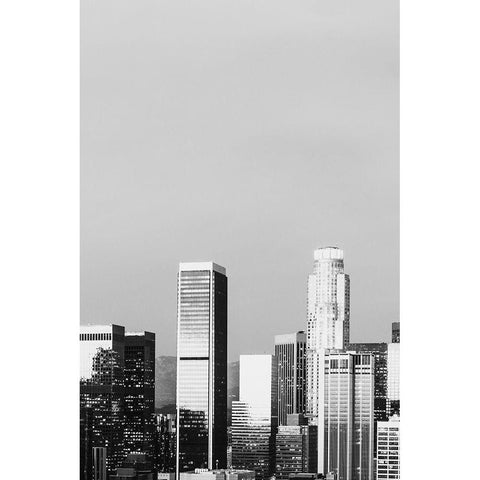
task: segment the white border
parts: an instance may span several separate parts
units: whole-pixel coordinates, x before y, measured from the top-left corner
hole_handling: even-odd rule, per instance
[[[3,2],[0,14],[0,42],[2,65],[0,96],[0,152],[1,258],[2,382],[1,407],[3,414],[2,434],[8,454],[1,467],[4,478],[17,476],[19,464],[27,476],[34,469],[52,479],[76,478],[78,462],[78,399],[79,245],[78,93],[79,89],[79,3],[60,0]],[[478,30],[479,7],[477,1],[406,1],[402,2],[402,89],[401,248],[402,390],[402,478],[474,478],[479,431],[477,354],[479,316],[477,305],[480,238],[478,232],[479,93]]]
[[[447,478],[465,479],[475,478],[479,428],[478,397],[473,391],[478,390],[477,354],[479,331],[479,315],[477,305],[480,237],[478,232],[479,216],[478,210],[479,112],[480,72],[478,58],[480,8],[477,1],[401,1],[401,314],[402,330],[401,367],[402,399],[401,478],[405,480]]]
[[[0,397],[2,417],[3,460],[1,477],[35,476],[52,479],[79,478],[79,424],[78,419],[79,327],[79,4],[65,0],[11,1],[1,3],[0,14],[0,200],[1,215],[0,299],[2,384]]]

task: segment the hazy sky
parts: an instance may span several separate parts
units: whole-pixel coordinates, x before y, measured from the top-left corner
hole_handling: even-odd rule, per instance
[[[270,353],[273,349],[273,335],[306,329],[306,286],[316,246],[337,245],[345,250],[345,269],[351,278],[351,341],[389,341],[391,322],[399,319],[399,129],[398,0],[81,0],[81,319],[82,323],[117,323],[130,329],[155,331],[158,354],[175,355],[176,305],[176,274],[179,261],[214,261],[226,267],[229,280],[229,356],[233,360],[241,353]]]

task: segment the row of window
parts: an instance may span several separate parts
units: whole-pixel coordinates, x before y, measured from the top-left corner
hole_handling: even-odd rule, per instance
[[[112,338],[112,334],[110,333],[96,333],[94,334],[80,334],[80,341],[94,341],[107,340],[111,340]]]

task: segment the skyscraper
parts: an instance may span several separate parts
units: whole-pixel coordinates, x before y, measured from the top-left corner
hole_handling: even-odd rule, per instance
[[[278,422],[277,411],[278,407],[277,398],[277,367],[275,355],[240,355],[239,389],[239,401],[232,402],[232,463],[234,468],[241,469],[254,470],[258,479],[263,479],[274,473],[275,467],[275,436]]]
[[[227,454],[227,280],[225,268],[211,262],[180,263],[178,276],[177,305],[177,466],[177,479],[181,472],[201,468],[226,468]]]
[[[148,455],[149,459],[153,459],[154,437],[155,433],[154,416],[155,374],[155,334],[150,332],[131,333],[127,332],[125,336],[125,368],[124,372],[125,386],[125,426],[124,441],[125,453],[143,452]]]
[[[158,473],[162,472],[164,473],[175,472],[176,440],[176,414],[161,414],[159,413],[154,415],[155,421],[155,439],[154,443],[155,447],[154,460],[154,467]]]
[[[125,344],[124,327],[116,325],[81,325],[80,330],[80,423],[81,429],[80,456],[81,480],[92,480],[93,464],[92,451],[94,447],[103,447],[107,448],[106,465],[107,473],[112,475],[123,459],[124,449],[123,445],[125,420],[124,415],[124,374]]]
[[[278,367],[278,415],[279,425],[286,425],[288,414],[300,413],[301,414],[305,413],[306,393],[306,335],[303,331],[295,333],[275,336],[275,355],[277,359]]]
[[[349,351],[357,353],[372,353],[375,357],[375,361],[374,412],[375,421],[384,421],[388,419],[387,394],[387,357],[388,343],[351,343],[345,348]]]
[[[320,361],[321,352],[325,349],[344,349],[349,342],[350,298],[350,289],[349,276],[344,273],[344,255],[342,250],[336,247],[324,247],[314,251],[314,269],[308,280],[307,309],[307,414],[314,419],[318,414],[319,397],[323,395],[319,388],[319,378],[322,373],[323,365]]]
[[[400,418],[396,415],[384,422],[378,422],[377,438],[378,448],[377,473],[377,480],[388,479],[400,479]]]
[[[392,322],[392,343],[400,343],[400,322]]]
[[[389,404],[387,394],[387,353],[388,343],[352,343],[347,346],[348,351],[359,353],[372,353],[375,358],[375,362],[374,375],[375,379],[374,386],[374,432],[373,436],[374,440],[374,459],[377,459],[377,423],[380,421],[386,421],[389,417]]]
[[[324,393],[320,402],[318,422],[319,435],[318,452],[319,472],[324,474],[335,472],[339,480],[373,480],[374,386],[374,355],[337,352],[326,350],[322,356],[322,363],[325,373],[321,378],[322,384],[321,389]]]
[[[317,473],[317,426],[307,424],[307,419],[301,414],[289,414],[287,420],[287,425],[282,425],[278,427],[278,432],[276,436],[276,471],[275,478],[281,480],[288,480],[290,475],[296,473]]]
[[[400,343],[390,343],[388,346],[387,377],[387,389],[390,415],[396,414],[400,415]]]

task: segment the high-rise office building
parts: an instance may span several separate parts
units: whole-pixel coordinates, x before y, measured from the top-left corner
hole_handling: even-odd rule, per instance
[[[335,472],[339,480],[373,480],[374,391],[374,355],[348,353],[326,350],[322,356],[322,364],[324,368],[324,374],[321,378],[323,395],[320,401],[318,423],[319,432],[318,453],[318,471],[324,474]]]
[[[375,421],[384,421],[388,419],[387,392],[387,356],[388,343],[350,343],[345,349],[349,351],[359,353],[372,353],[375,357],[375,371],[374,400],[374,415]]]
[[[227,460],[227,280],[225,268],[211,262],[180,263],[178,275],[177,310],[177,453],[177,479],[180,472],[203,468],[225,468]]]
[[[374,407],[374,459],[377,459],[377,423],[380,421],[386,421],[389,417],[389,405],[387,393],[387,353],[388,343],[352,343],[348,345],[347,350],[358,353],[372,353],[375,357]]]
[[[388,346],[387,375],[387,392],[389,404],[389,412],[391,416],[395,414],[400,415],[400,343],[390,343]]]
[[[323,366],[320,361],[321,353],[323,349],[344,349],[349,342],[350,316],[350,287],[349,276],[344,273],[344,255],[341,249],[334,247],[324,247],[314,251],[314,269],[308,280],[307,309],[307,415],[313,418],[318,416],[319,397],[323,394],[319,389],[319,378],[322,374]]]
[[[400,418],[396,415],[384,422],[378,422],[377,437],[378,448],[377,471],[377,480],[390,479],[400,479]]]
[[[263,479],[273,474],[275,470],[275,436],[278,423],[278,405],[277,398],[278,386],[276,357],[271,355],[240,355],[239,387],[239,401],[232,402],[232,463],[234,468],[241,469],[254,470],[258,479]]]
[[[400,322],[393,322],[392,325],[392,343],[400,343]]]
[[[125,367],[124,371],[125,389],[125,424],[124,441],[125,453],[144,452],[152,460],[153,454],[155,429],[154,420],[155,372],[155,334],[150,332],[131,333],[127,332],[125,336]]]
[[[123,459],[124,452],[123,448],[124,432],[124,357],[125,344],[124,327],[116,325],[101,325],[89,326],[81,325],[80,330],[80,472],[82,480],[91,480],[93,475],[93,447],[103,447],[107,448],[106,459],[107,474],[112,474]]]
[[[306,333],[301,331],[296,333],[280,335],[275,335],[275,355],[277,359],[278,367],[278,417],[279,425],[286,425],[288,414],[305,414],[306,392]]]
[[[317,426],[307,424],[307,419],[301,414],[289,414],[285,425],[278,426],[278,432],[276,436],[276,468],[275,479],[288,480],[290,475],[296,473],[317,473]]]
[[[168,473],[175,472],[176,438],[176,414],[159,414],[154,414],[155,424],[155,439],[154,443],[155,447],[154,454],[154,465],[157,472]]]

